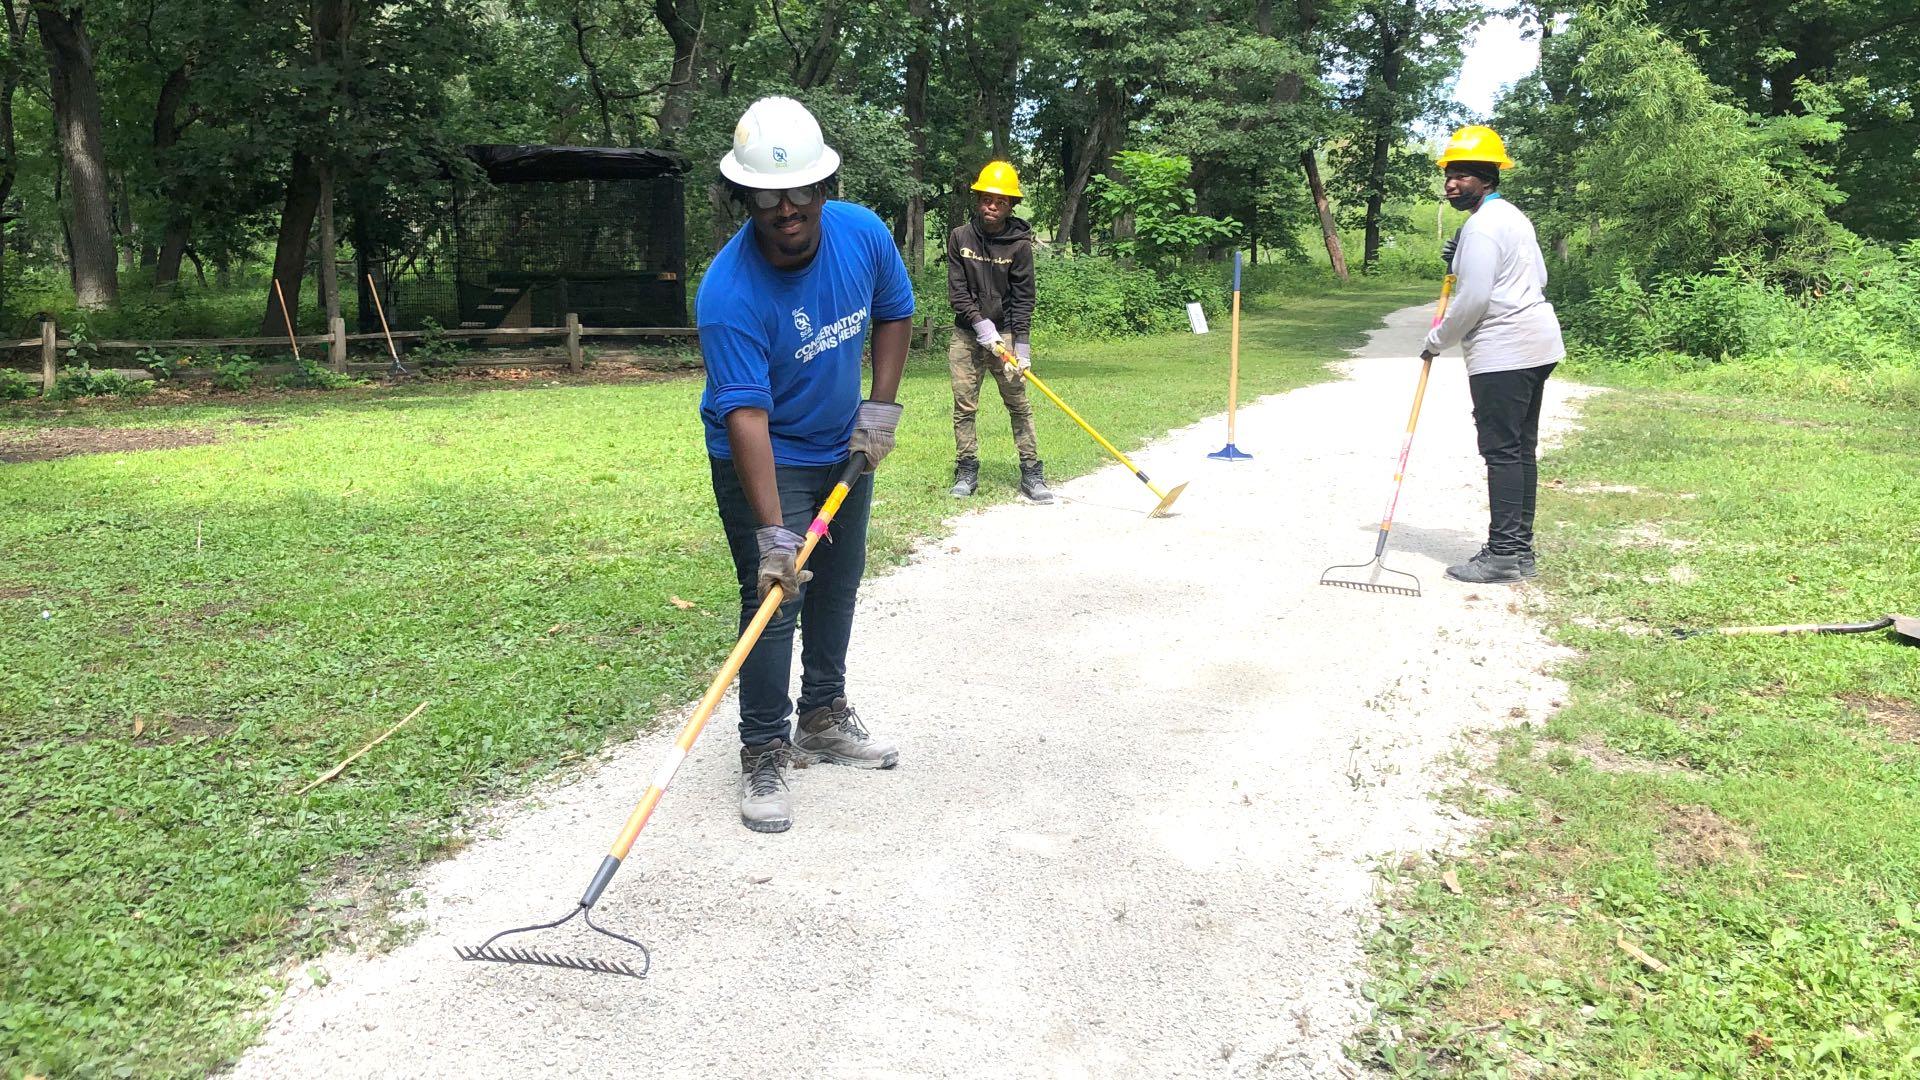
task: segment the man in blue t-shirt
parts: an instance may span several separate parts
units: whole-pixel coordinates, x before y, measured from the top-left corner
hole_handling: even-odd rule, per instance
[[[750,220],[714,258],[699,288],[695,310],[708,381],[700,404],[713,488],[739,582],[743,632],[773,583],[790,599],[767,626],[740,670],[741,818],[753,831],[780,832],[792,827],[787,773],[796,756],[867,768],[892,768],[899,754],[893,745],[869,734],[848,701],[845,684],[847,650],[864,562],[873,470],[891,450],[902,407],[895,403],[909,341],[915,297],[889,230],[871,210],[827,199],[840,163],[812,115],[791,98],[757,100],[743,115],[719,169]],[[802,534],[832,488],[841,465],[856,451],[867,455],[868,472],[854,485],[805,571],[795,571]],[[789,688],[795,622],[800,624],[802,671],[797,723]],[[870,331],[874,345],[871,392],[861,397],[862,355]]]

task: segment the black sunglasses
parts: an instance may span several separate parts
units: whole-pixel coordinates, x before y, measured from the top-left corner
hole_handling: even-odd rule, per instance
[[[744,193],[749,204],[761,210],[770,210],[776,208],[783,198],[796,207],[803,207],[811,205],[817,197],[817,186],[810,186],[799,188],[777,189],[749,189]]]

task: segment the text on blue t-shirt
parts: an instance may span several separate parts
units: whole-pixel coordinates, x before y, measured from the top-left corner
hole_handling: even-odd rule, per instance
[[[798,271],[781,271],[765,262],[748,221],[714,259],[699,287],[695,313],[707,378],[700,406],[710,455],[732,458],[724,417],[742,407],[766,409],[776,464],[815,466],[835,464],[844,457],[862,396],[862,358],[870,323],[910,318],[915,310],[911,285],[888,228],[871,210],[831,199],[821,205],[819,246],[813,261]]]

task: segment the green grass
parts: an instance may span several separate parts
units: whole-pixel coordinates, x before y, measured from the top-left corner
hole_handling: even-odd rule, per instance
[[[1433,866],[1403,874],[1375,950],[1378,1023],[1360,1053],[1402,1075],[1920,1077],[1920,653],[1888,636],[1676,639],[1651,632],[1674,627],[1867,620],[1920,607],[1920,489],[1912,471],[1920,412],[1814,401],[1725,396],[1652,388],[1644,371],[1636,388],[1591,400],[1582,432],[1542,468],[1543,575],[1559,637],[1581,653],[1564,671],[1571,693],[1557,716],[1507,733],[1479,791],[1461,797],[1492,822],[1487,836],[1452,866],[1463,894],[1451,893]],[[1621,938],[1665,968],[1632,957]]]
[[[733,575],[714,517],[695,406],[701,382],[681,377],[646,383],[368,389],[179,406],[100,403],[61,412],[17,406],[7,428],[65,424],[214,426],[227,434],[221,444],[0,466],[0,625],[7,627],[0,681],[0,815],[9,825],[0,853],[0,1056],[9,1074],[201,1076],[245,1047],[287,961],[337,943],[353,914],[331,899],[340,883],[364,883],[457,845],[463,812],[649,727],[659,707],[694,695],[733,638]],[[1041,339],[1037,369],[1121,447],[1224,408],[1226,333],[1073,346]],[[896,563],[956,509],[946,494],[952,450],[943,342],[910,362],[900,446],[881,471],[871,546],[878,566]],[[1390,309],[1428,298],[1429,287],[1365,287],[1253,306],[1243,336],[1243,399],[1308,383]],[[1099,466],[1101,452],[1054,409],[1040,407],[1041,449],[1057,477]],[[1018,476],[1002,410],[983,408],[983,497],[1011,498]],[[433,703],[421,718],[302,802],[291,793],[424,699]]]

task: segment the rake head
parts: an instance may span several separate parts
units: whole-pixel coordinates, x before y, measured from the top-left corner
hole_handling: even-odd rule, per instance
[[[1324,571],[1319,584],[1370,592],[1419,597],[1421,593],[1419,579],[1410,573],[1388,568],[1377,558],[1367,563],[1331,566]],[[1392,575],[1392,580],[1382,581],[1381,574]],[[1397,584],[1402,578],[1411,585]],[[1342,570],[1354,573],[1341,574]]]
[[[551,922],[500,931],[478,946],[456,946],[456,953],[464,960],[545,966],[592,973],[645,977],[650,969],[650,954],[646,947],[633,939],[594,924],[591,919],[590,906],[582,903],[566,916]],[[570,920],[579,915],[590,930],[639,950],[641,967],[637,970],[626,961],[567,954],[515,946],[495,946],[495,942],[506,937],[559,927]]]
[[[1153,510],[1149,514],[1149,518],[1158,518],[1168,516],[1173,504],[1184,490],[1188,483],[1183,482],[1167,492]]]

